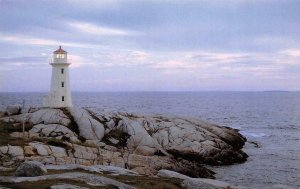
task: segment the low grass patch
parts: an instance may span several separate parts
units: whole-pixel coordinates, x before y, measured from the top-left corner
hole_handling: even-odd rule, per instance
[[[0,146],[10,144],[10,145],[19,146],[24,146],[28,141],[27,139],[11,137],[10,134],[12,132],[19,132],[19,129],[17,129],[10,123],[0,122]],[[22,132],[22,127],[21,130]]]
[[[0,176],[13,176],[15,171],[16,170],[11,170],[7,171],[0,171]],[[0,185],[1,185],[1,184],[0,183]]]
[[[107,172],[102,173],[92,173],[88,171],[79,169],[73,170],[48,170],[48,175],[54,174],[58,174],[74,172],[79,172],[92,174],[106,177],[135,187],[138,189],[182,189],[181,183],[181,179],[171,178],[157,177],[139,176],[117,175],[113,175]],[[70,184],[89,188],[94,189],[115,189],[118,187],[110,186],[94,186],[88,185],[82,182],[78,181],[63,179],[57,179],[55,180],[38,181],[32,182],[25,182],[12,184],[8,183],[0,183],[1,186],[5,186],[14,189],[46,189],[50,188],[50,186],[58,184]],[[7,171],[0,175],[3,176],[12,176],[15,171]]]
[[[0,122],[0,146],[6,145],[19,146],[24,146],[28,144],[30,142],[36,141],[44,143],[50,145],[55,146],[62,147],[66,149],[70,149],[70,147],[64,143],[64,140],[61,140],[53,138],[36,138],[38,137],[31,138],[27,138],[25,135],[25,138],[17,138],[10,136],[10,133],[15,132],[20,132],[23,130],[15,129],[11,123]]]
[[[182,189],[181,184],[181,179],[171,178],[155,177],[141,176],[117,175],[113,175],[107,172],[103,172],[103,174],[99,173],[92,173],[93,174],[106,177],[135,187],[138,189]],[[75,170],[48,170],[48,174],[59,174],[69,172],[74,172],[91,173],[91,172],[85,170],[77,169]]]
[[[13,184],[7,183],[1,183],[1,186],[10,187],[8,188],[17,189],[50,189],[50,186],[54,185],[65,184],[70,184],[78,186],[85,187],[92,189],[117,189],[117,187],[111,186],[91,186],[79,181],[72,181],[65,179],[58,179],[56,180],[47,180],[43,181],[27,182],[17,183]]]
[[[169,178],[163,178],[159,177],[157,178],[145,176],[134,176],[120,175],[116,176],[110,175],[105,175],[106,177],[111,178],[135,187],[139,189],[182,189],[181,185],[180,184],[181,181],[179,179]]]
[[[10,144],[8,145],[17,146],[24,146],[30,141],[27,139],[19,138],[11,137],[9,134],[5,133],[0,133],[0,146],[6,145]]]

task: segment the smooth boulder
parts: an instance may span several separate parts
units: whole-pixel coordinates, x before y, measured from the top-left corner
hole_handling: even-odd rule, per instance
[[[46,168],[42,163],[35,161],[28,161],[23,163],[16,169],[14,176],[23,177],[32,177],[44,175],[47,173],[47,169]]]
[[[11,115],[15,115],[20,113],[21,111],[21,107],[17,105],[10,105],[12,106],[7,106],[6,110],[6,114],[10,116]]]

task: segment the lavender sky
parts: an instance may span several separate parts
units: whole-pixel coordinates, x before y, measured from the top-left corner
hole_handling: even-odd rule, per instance
[[[51,70],[48,60],[60,44],[68,53],[72,63],[70,70],[71,87],[73,91],[209,91],[214,90],[229,91],[300,90],[300,0],[200,0],[196,1],[182,0],[98,0],[0,0],[0,92],[17,91],[49,91],[50,86]]]

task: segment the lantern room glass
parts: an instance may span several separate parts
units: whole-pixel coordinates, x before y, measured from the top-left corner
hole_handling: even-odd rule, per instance
[[[56,58],[64,58],[66,56],[63,54],[56,54]]]

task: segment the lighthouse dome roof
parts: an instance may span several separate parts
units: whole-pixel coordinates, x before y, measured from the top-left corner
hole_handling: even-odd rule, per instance
[[[63,50],[61,46],[58,47],[60,48],[55,51],[54,50],[54,54],[64,54],[68,53],[64,50]]]

